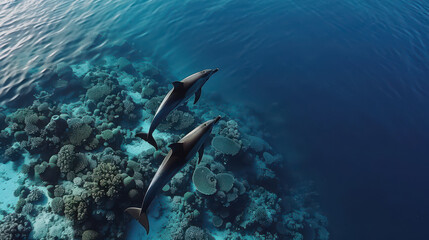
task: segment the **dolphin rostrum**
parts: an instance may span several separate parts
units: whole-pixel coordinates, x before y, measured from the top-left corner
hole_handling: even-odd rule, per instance
[[[154,116],[147,134],[142,132],[136,134],[136,136],[141,138],[149,143],[157,149],[158,147],[156,142],[152,135],[156,128],[162,120],[166,118],[168,114],[181,104],[185,102],[191,97],[195,94],[194,105],[200,97],[201,93],[201,88],[212,75],[218,71],[218,68],[214,69],[207,69],[193,74],[187,77],[181,81],[177,81],[173,82],[173,89],[170,90],[165,97],[158,108]]]
[[[149,234],[149,223],[147,215],[147,209],[157,194],[172,178],[178,171],[182,169],[187,162],[194,157],[197,152],[199,153],[198,165],[202,158],[204,150],[204,145],[208,138],[214,125],[218,122],[221,117],[219,116],[202,124],[190,132],[176,143],[169,145],[171,149],[166,156],[155,174],[147,190],[142,203],[141,208],[134,207],[130,207],[125,210],[128,213],[140,223],[146,230]]]

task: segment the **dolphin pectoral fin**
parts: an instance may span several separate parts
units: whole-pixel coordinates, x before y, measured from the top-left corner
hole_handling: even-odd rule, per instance
[[[201,161],[204,153],[204,147],[205,149],[204,143],[200,148],[198,152],[199,154],[198,164],[200,164]]]
[[[174,144],[170,144],[168,147],[173,151],[173,153],[177,154],[181,154],[183,151],[183,143],[172,143]]]
[[[149,221],[146,213],[141,211],[143,210],[141,208],[133,207],[129,207],[124,211],[128,213],[135,219],[144,227],[147,232],[148,235],[149,233]]]
[[[199,99],[201,95],[201,87],[195,94],[194,104],[196,104]]]

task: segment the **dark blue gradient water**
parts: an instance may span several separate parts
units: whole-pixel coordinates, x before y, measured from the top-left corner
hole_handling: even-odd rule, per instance
[[[292,167],[315,180],[319,188],[323,208],[329,217],[332,239],[427,239],[426,228],[429,219],[428,187],[429,157],[429,2],[421,0],[412,1],[388,0],[381,1],[355,0],[283,1],[275,0],[253,1],[235,0],[207,1],[63,1],[9,0],[0,3],[0,99],[3,105],[22,103],[44,79],[44,71],[59,62],[71,63],[86,58],[97,58],[112,46],[127,41],[146,54],[154,58],[178,79],[203,68],[220,67],[217,82],[209,82],[206,91],[226,99],[250,105],[255,108],[266,121],[266,130],[271,132],[278,148],[284,151]]]

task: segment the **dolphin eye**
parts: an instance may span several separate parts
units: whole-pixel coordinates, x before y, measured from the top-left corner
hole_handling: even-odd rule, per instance
[[[200,74],[205,74],[206,72],[206,70],[204,70],[200,72],[202,73]]]

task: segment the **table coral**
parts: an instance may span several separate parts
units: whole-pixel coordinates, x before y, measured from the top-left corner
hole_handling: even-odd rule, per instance
[[[199,167],[197,168],[196,168],[193,175],[192,180],[197,190],[206,195],[210,195],[214,194],[217,190],[216,189],[216,185],[217,181],[214,174],[208,168],[204,167]]]
[[[215,149],[224,154],[230,155],[234,156],[235,155],[240,151],[241,147],[241,145],[236,141],[232,139],[226,137],[220,136],[215,136],[212,141],[212,145]]]

